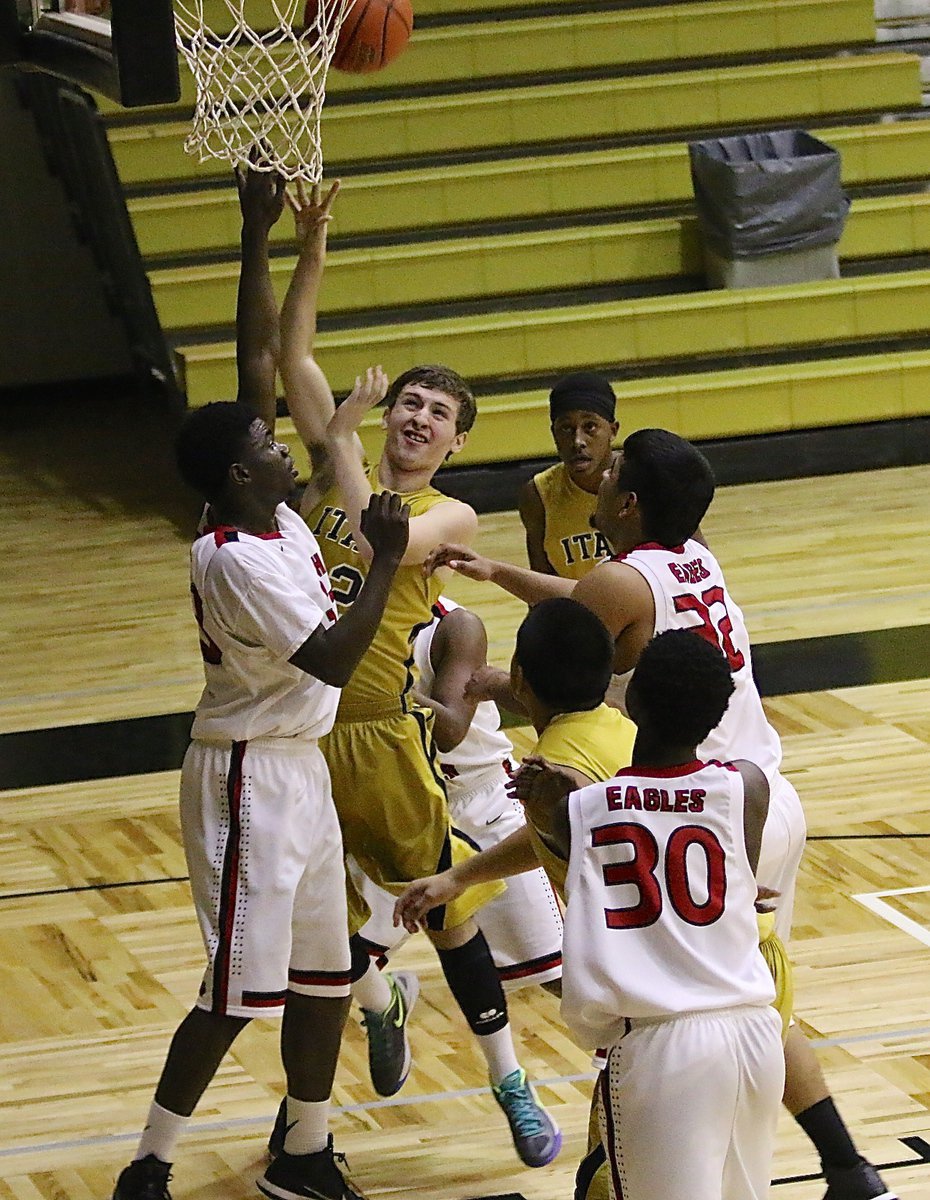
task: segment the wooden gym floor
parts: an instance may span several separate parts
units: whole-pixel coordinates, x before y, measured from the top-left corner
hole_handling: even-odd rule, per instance
[[[18,409],[6,415],[0,456],[3,682],[0,723],[0,1200],[104,1200],[134,1145],[171,1032],[196,994],[202,950],[189,901],[175,811],[176,761],[201,681],[196,636],[188,608],[186,552],[197,507],[178,495],[157,423],[136,411],[122,430],[103,407],[87,403],[40,418]],[[930,466],[722,489],[705,526],[755,638],[770,714],[785,740],[786,766],[804,799],[810,830],[796,913],[797,1014],[819,1048],[841,1109],[865,1152],[906,1200],[930,1200],[930,870],[924,849],[930,830],[930,575],[927,570]],[[416,1068],[399,1097],[379,1102],[368,1083],[363,1032],[351,1018],[335,1089],[334,1133],[361,1187],[374,1198],[566,1200],[583,1140],[591,1078],[586,1056],[571,1045],[549,995],[520,992],[511,1005],[521,1059],[565,1131],[565,1150],[549,1169],[522,1169],[428,946],[417,938],[399,956],[422,975],[423,995],[411,1026]],[[175,1200],[251,1198],[281,1086],[275,1025],[257,1023],[242,1036],[207,1094],[178,1153]],[[780,1200],[820,1197],[824,1188],[806,1140],[786,1116],[781,1125],[772,1195]],[[520,609],[501,594],[457,580],[448,592],[476,609],[489,624],[493,660],[505,663]],[[481,547],[520,560],[522,539],[514,513],[482,516]]]

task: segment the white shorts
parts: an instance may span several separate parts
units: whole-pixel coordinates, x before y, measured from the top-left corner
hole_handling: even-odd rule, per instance
[[[798,793],[789,780],[779,772],[770,783],[770,797],[768,813],[763,831],[759,863],[756,877],[759,884],[774,889],[780,893],[775,912],[775,931],[786,945],[790,937],[798,872],[806,840],[806,821]]]
[[[182,831],[194,902],[209,960],[196,1006],[218,1014],[245,1017],[281,1015],[287,991],[318,997],[342,997],[349,994],[350,972],[342,842],[325,762],[315,741],[292,746],[276,738],[217,746],[192,741],[182,767],[180,801]]]
[[[507,878],[507,890],[483,906],[475,915],[476,922],[485,935],[505,990],[512,990],[561,978],[562,915],[560,905],[545,873],[542,869]],[[503,768],[472,794],[450,795],[449,808],[453,827],[481,850],[495,845],[525,824],[522,806],[506,794],[507,775]],[[392,918],[395,898],[370,881],[350,857],[348,865],[355,884],[371,908],[371,916],[359,933],[379,965],[405,939],[404,930],[393,927]]]
[[[764,1200],[769,1196],[772,1158],[784,1080],[780,1019],[772,1007],[744,1007],[653,1021],[632,1021],[628,1033],[612,1046],[598,1085],[597,1102],[601,1137],[606,1152],[611,1199],[616,1200]]]

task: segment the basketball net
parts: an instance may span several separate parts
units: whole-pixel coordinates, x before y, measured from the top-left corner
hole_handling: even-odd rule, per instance
[[[320,125],[327,73],[342,25],[355,0],[320,0],[312,23],[304,25],[304,0],[268,0],[269,29],[252,30],[244,12],[248,0],[174,0],[178,47],[194,78],[197,94],[192,129],[185,141],[185,150],[204,162],[209,157],[261,171],[279,171],[288,181],[299,178],[315,183],[321,179],[323,170]],[[216,24],[223,26],[219,32],[208,26],[205,8]]]

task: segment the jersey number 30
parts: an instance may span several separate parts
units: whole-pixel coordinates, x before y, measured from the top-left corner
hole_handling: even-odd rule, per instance
[[[703,826],[680,826],[671,833],[665,849],[664,863],[660,863],[660,848],[651,831],[638,824],[621,822],[595,828],[592,832],[592,846],[627,845],[633,852],[628,861],[604,863],[603,878],[606,886],[633,885],[637,890],[636,902],[627,907],[604,909],[607,927],[611,929],[630,929],[647,927],[658,921],[663,907],[663,895],[657,875],[658,870],[663,872],[669,901],[675,913],[689,925],[706,926],[715,923],[723,915],[726,891],[725,853],[714,833]],[[695,900],[688,865],[699,869],[702,858],[705,877],[701,891],[707,897],[703,901]]]

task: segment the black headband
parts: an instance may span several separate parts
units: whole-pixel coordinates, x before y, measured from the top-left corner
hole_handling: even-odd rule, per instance
[[[607,379],[597,372],[582,371],[570,374],[560,379],[553,388],[549,397],[550,422],[571,409],[595,413],[610,422],[615,421],[616,398]]]

